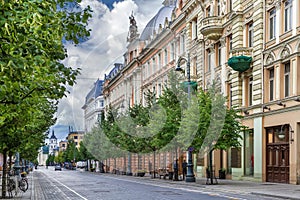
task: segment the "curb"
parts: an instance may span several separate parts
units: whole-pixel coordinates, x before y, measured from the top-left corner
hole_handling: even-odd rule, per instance
[[[279,195],[275,195],[263,193],[255,192],[250,192],[250,194],[263,196],[277,198],[283,199],[294,200],[300,200],[300,198],[288,197]]]

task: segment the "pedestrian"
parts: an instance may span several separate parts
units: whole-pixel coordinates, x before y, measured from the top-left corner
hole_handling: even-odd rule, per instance
[[[182,170],[183,175],[183,179],[184,181],[187,173],[187,163],[185,159],[182,163],[182,168],[183,172]]]
[[[177,181],[178,181],[178,159],[176,159],[173,164],[174,174],[174,180]]]

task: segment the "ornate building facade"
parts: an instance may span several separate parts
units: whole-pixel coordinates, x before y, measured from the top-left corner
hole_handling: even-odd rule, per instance
[[[199,86],[205,89],[214,81],[219,84],[224,95],[228,97],[228,107],[236,106],[244,117],[242,123],[247,126],[249,130],[242,132],[242,148],[223,151],[213,151],[213,164],[216,171],[222,168],[226,168],[227,178],[296,184],[300,184],[300,138],[299,134],[300,94],[299,68],[300,64],[300,4],[297,0],[182,0],[172,1],[164,0],[163,6],[149,22],[139,36],[134,16],[131,16],[127,50],[124,55],[124,63],[116,65],[109,75],[105,77],[104,90],[104,97],[107,104],[116,107],[127,107],[139,103],[144,103],[144,92],[149,89],[159,96],[162,91],[162,86],[168,83],[167,72],[174,69],[179,56],[190,58],[192,80],[197,82]],[[207,157],[199,158],[194,154],[194,165],[197,176],[205,176],[205,170],[207,166]],[[168,158],[163,160],[173,161],[172,154],[165,154]],[[158,168],[163,167],[159,161],[155,164]],[[144,158],[144,163],[149,163],[149,158]],[[182,66],[187,66],[183,61]]]

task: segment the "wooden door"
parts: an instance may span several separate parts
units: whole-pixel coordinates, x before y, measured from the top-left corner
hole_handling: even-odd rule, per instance
[[[267,137],[266,159],[267,157],[266,164],[266,168],[267,182],[285,183],[289,183],[289,146],[288,134],[286,134],[286,138],[285,139],[281,139],[275,138],[279,136],[277,136],[277,129],[273,129],[275,130],[269,130],[267,131],[268,139]]]

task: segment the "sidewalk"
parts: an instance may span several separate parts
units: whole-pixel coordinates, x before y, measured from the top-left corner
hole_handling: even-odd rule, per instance
[[[206,185],[206,178],[196,178],[196,182],[192,183],[188,183],[184,181],[175,181],[159,179],[151,179],[149,176],[148,178],[154,181],[166,181],[173,184],[192,185],[192,186],[204,188],[204,190],[214,191],[219,192],[226,191],[228,192],[250,194],[265,196],[284,199],[300,200],[300,185],[282,184],[266,182],[241,181],[229,180],[225,179],[219,180],[218,178],[218,184],[212,185]]]
[[[27,177],[28,179],[28,190],[26,192],[18,191],[17,196],[13,198],[10,199],[19,200],[31,200],[35,199],[31,197],[34,197],[34,172],[30,172]]]
[[[156,178],[154,179],[149,176],[142,177],[126,176],[110,174],[107,173],[102,175],[111,176],[115,176],[127,178],[134,179],[157,182],[165,182],[171,184],[191,186],[198,187],[203,190],[219,192],[223,191],[237,193],[252,194],[266,196],[277,198],[297,200],[300,200],[300,185],[281,184],[266,182],[239,181],[223,179],[221,180],[218,179],[218,184],[214,185],[206,185],[206,178],[196,178],[196,182],[192,183],[188,183],[184,181],[175,181]],[[35,176],[35,171],[34,171],[28,175],[29,187],[25,193],[21,192],[18,195],[18,197],[12,199],[25,200],[40,200],[39,194],[41,194],[44,192],[38,187],[39,183],[35,182],[39,180]]]

